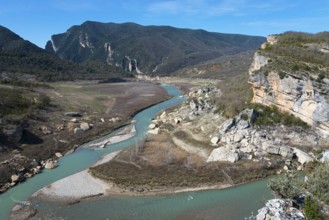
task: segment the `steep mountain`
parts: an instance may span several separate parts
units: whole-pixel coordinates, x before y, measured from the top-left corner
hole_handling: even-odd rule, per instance
[[[79,65],[72,62],[63,60],[51,53],[38,47],[30,42],[25,40],[5,27],[0,26],[0,73],[5,73],[6,76],[14,74],[16,75],[23,74],[27,74],[36,75],[38,79],[45,80],[57,80],[83,78],[93,78],[101,76],[109,77],[122,75],[122,71],[117,68],[111,67],[107,65],[101,65],[91,62],[87,62]]]
[[[213,33],[202,30],[181,29],[168,26],[143,26],[132,23],[114,24],[116,23],[103,23],[87,21],[81,25],[72,27],[62,34],[53,35],[51,39],[46,46],[46,50],[53,52],[63,59],[73,61],[78,63],[90,60],[108,64],[120,67],[129,72],[142,73],[152,75],[163,75],[171,73],[181,68],[197,64],[198,63],[218,58],[224,55],[230,55],[250,50],[254,50],[258,48],[261,43],[265,42],[265,38],[244,35]]]
[[[300,118],[320,131],[325,135],[329,135],[329,39],[329,32],[324,32],[316,34],[310,34],[295,32],[288,32],[283,34],[268,37],[268,43],[262,44],[261,49],[256,52],[250,71],[250,76],[249,81],[252,85],[254,95],[253,102],[269,105],[276,105],[280,110],[288,112]]]

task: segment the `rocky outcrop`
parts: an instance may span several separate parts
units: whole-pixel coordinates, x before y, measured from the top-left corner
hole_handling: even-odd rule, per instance
[[[252,85],[254,94],[252,102],[256,103],[260,103],[264,105],[276,105],[280,110],[288,112],[298,117],[310,125],[318,129],[323,135],[329,135],[329,107],[328,96],[329,86],[324,79],[323,83],[319,83],[306,74],[297,73],[291,70],[288,72],[281,71],[276,67],[271,68],[271,58],[267,57],[260,52],[256,52],[254,59],[249,71],[250,76],[249,81]],[[268,66],[267,70],[262,71],[264,66]]]
[[[240,113],[237,117],[229,119],[220,124],[217,131],[212,136],[219,146],[225,146],[225,148],[221,147],[219,148],[222,149],[229,148],[231,152],[236,152],[240,156],[233,160],[228,159],[226,160],[222,157],[229,156],[228,152],[223,153],[218,149],[214,149],[213,152],[208,159],[210,161],[215,161],[214,156],[219,157],[221,161],[235,161],[241,159],[249,159],[262,160],[272,155],[276,155],[281,157],[281,161],[287,161],[296,158],[299,163],[296,168],[309,163],[315,159],[314,155],[304,151],[305,146],[310,146],[314,148],[321,142],[325,140],[321,136],[311,131],[306,131],[299,129],[282,126],[276,126],[269,128],[260,129],[253,126],[253,122],[256,120],[258,113],[251,109],[246,109]],[[220,156],[218,155],[218,151],[223,154]],[[270,159],[268,159],[269,165],[271,164]]]
[[[256,217],[257,220],[267,220],[269,219],[274,220],[301,220],[305,219],[305,218],[302,212],[292,206],[292,202],[287,200],[277,199],[273,199],[268,201],[267,200],[266,206],[257,211],[259,212],[258,213]]]

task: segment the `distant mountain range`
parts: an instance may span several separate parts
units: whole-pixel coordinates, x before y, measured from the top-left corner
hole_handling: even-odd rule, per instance
[[[262,43],[266,41],[265,37],[260,37],[232,34],[213,33],[202,30],[181,29],[168,26],[143,26],[133,23],[125,23],[121,24],[109,23],[103,23],[87,21],[81,25],[71,27],[65,33],[53,35],[46,45],[46,50],[52,52],[63,59],[79,63],[87,61],[94,61],[108,64],[114,66],[120,67],[129,72],[140,73],[151,75],[167,75],[179,69],[224,56],[257,49]]]
[[[260,37],[232,34],[213,33],[202,30],[181,29],[168,26],[143,26],[132,23],[117,24],[113,23],[103,23],[87,21],[81,25],[71,27],[65,33],[52,36],[45,49],[40,48],[0,25],[0,73],[20,73],[36,75],[39,79],[47,81],[58,80],[87,79],[119,77],[126,77],[135,74],[162,75],[170,75],[183,68],[193,66],[200,63],[216,59],[220,57],[257,49],[267,39]]]
[[[123,71],[119,68],[107,65],[99,65],[99,63],[91,62],[90,61],[79,64],[61,59],[52,53],[40,48],[28,41],[22,38],[8,29],[0,25],[0,75],[3,73],[15,73],[17,76],[21,74],[27,74],[36,75],[39,80],[49,81],[58,80],[86,79],[93,78],[116,77],[125,75]]]

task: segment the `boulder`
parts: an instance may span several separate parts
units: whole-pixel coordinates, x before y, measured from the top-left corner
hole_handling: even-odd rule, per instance
[[[152,123],[152,124],[149,125],[149,129],[154,129],[158,126],[157,125]]]
[[[326,150],[323,154],[321,160],[320,158],[320,162],[324,163],[327,162],[328,164],[329,160],[329,150]]]
[[[117,117],[116,117],[109,119],[109,122],[116,123],[122,120],[120,119],[122,118]]]
[[[88,123],[84,122],[83,121],[80,125],[80,128],[84,131],[86,131],[90,129],[90,127]]]
[[[280,147],[278,146],[270,146],[266,148],[266,151],[268,154],[279,155],[280,149]]]
[[[60,152],[56,152],[55,155],[55,156],[59,158],[63,157],[63,156]]]
[[[48,161],[45,163],[45,168],[48,169],[52,169],[56,167],[57,166],[57,162],[52,160]]]
[[[215,145],[219,142],[219,138],[215,136],[216,137],[214,137],[211,139],[211,143]]]
[[[214,149],[208,158],[207,161],[208,162],[222,161],[229,162],[233,163],[238,161],[239,159],[239,154],[234,150],[232,150],[228,148],[223,147],[219,147],[219,148]]]
[[[245,137],[244,134],[243,134],[239,132],[237,132],[233,137],[233,143],[238,143],[239,142]]]
[[[225,133],[231,129],[235,124],[235,123],[234,119],[229,119],[225,121],[225,122],[221,124],[220,129],[221,131]]]
[[[313,161],[313,157],[312,157],[308,154],[296,148],[294,148],[294,154],[295,154],[297,158],[299,163],[303,164],[308,163]]]
[[[15,174],[11,176],[11,181],[15,183],[19,181],[20,180],[20,176],[19,175],[15,175]]]
[[[292,158],[294,153],[293,149],[289,147],[285,147],[281,146],[280,149],[279,154],[283,157],[291,159]]]

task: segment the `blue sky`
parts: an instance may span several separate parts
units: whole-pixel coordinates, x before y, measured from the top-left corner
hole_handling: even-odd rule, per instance
[[[22,37],[34,43],[43,48],[52,35],[64,32],[73,25],[77,25],[82,23],[87,20],[93,21],[122,23],[125,22],[133,22],[145,25],[168,25],[182,28],[203,29],[208,31],[226,33],[239,33],[243,34],[265,36],[269,34],[280,33],[291,30],[309,32],[313,33],[323,31],[329,31],[329,0],[207,0],[170,0],[166,1],[154,0],[140,0],[136,1],[128,0],[117,1],[111,0],[0,0],[0,24],[10,29],[18,34]]]

